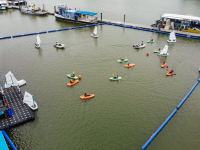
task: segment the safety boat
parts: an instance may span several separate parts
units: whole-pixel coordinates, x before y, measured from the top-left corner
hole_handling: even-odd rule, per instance
[[[37,35],[36,40],[35,46],[36,48],[40,48],[40,45],[41,41],[39,35]]]
[[[136,65],[134,64],[127,64],[123,66],[126,68],[134,67]]]
[[[72,84],[70,81],[67,85],[67,86],[71,86],[76,84],[80,81],[78,80],[74,80]]]
[[[34,98],[33,95],[32,95],[26,91],[25,92],[23,102],[24,103],[28,105],[32,110],[34,110],[38,109],[38,105],[37,104],[35,100],[34,102]]]
[[[83,11],[79,10],[78,11],[76,10],[72,10],[72,9],[67,7],[67,5],[59,4],[58,3],[57,10],[55,5],[54,7],[54,15],[56,18],[56,19],[64,21],[77,23],[90,24],[98,23],[98,14],[94,12]]]
[[[160,56],[168,56],[169,55],[168,50],[169,46],[168,48],[168,45],[165,45],[165,46],[161,52],[157,54]]]
[[[127,59],[121,59],[123,60],[119,59],[118,62],[122,63],[123,62],[127,62],[129,60]]]
[[[87,96],[83,95],[80,96],[80,99],[84,99],[84,100],[92,98],[96,95],[92,94],[87,94]]]
[[[132,46],[136,48],[137,49],[146,47],[145,46],[145,44],[141,45],[142,44],[137,45],[139,44],[135,44]]]
[[[73,75],[69,74],[67,74],[67,77],[75,80],[79,78],[77,76],[73,77]]]
[[[64,48],[66,46],[63,44],[55,44],[54,47],[59,48]]]
[[[176,42],[176,37],[174,32],[171,32],[169,36],[169,40],[168,38],[167,42],[172,42],[170,43]]]
[[[21,12],[26,14],[37,15],[47,15],[48,12],[43,9],[42,11],[40,8],[36,9],[35,6],[35,4],[31,4],[33,3],[30,4],[26,6],[22,6],[21,8]]]
[[[116,77],[111,77],[110,80],[115,81],[121,80],[123,78],[119,76],[118,78]]]
[[[26,82],[26,81],[22,79],[23,80],[18,81],[14,76],[10,70],[5,76],[5,88],[8,88],[12,86],[19,86],[17,85],[21,86],[27,83]]]
[[[98,38],[98,29],[96,25],[95,28],[92,34],[90,35],[93,37]]]
[[[161,64],[161,68],[164,68],[165,67],[167,63],[163,64]]]

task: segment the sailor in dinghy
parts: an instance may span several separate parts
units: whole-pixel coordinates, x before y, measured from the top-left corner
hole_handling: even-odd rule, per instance
[[[98,37],[98,30],[96,25],[95,28],[92,34],[90,35],[93,37],[99,38]]]
[[[41,41],[39,35],[37,35],[36,40],[35,46],[36,48],[40,48],[40,45]]]

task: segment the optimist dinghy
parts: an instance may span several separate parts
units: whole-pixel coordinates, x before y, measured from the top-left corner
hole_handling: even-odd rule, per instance
[[[95,28],[92,34],[90,35],[93,37],[98,38],[98,30],[96,25]]]
[[[36,42],[35,46],[36,48],[40,48],[40,45],[41,41],[39,35],[38,34],[36,38]]]
[[[168,45],[165,45],[165,46],[161,52],[157,54],[160,56],[168,56],[169,55],[168,52],[168,47],[169,49]]]
[[[170,43],[175,42],[176,42],[176,37],[174,32],[171,32],[169,36],[169,40],[168,38],[167,42],[172,42]]]
[[[38,109],[38,105],[37,104],[34,100],[34,99],[33,95],[32,95],[26,91],[25,92],[23,102],[27,104],[32,110],[34,110]]]
[[[26,81],[22,79],[23,80],[18,81],[14,76],[10,70],[5,76],[5,88],[8,88],[12,86],[19,86],[17,85],[21,86],[27,83],[26,82]]]

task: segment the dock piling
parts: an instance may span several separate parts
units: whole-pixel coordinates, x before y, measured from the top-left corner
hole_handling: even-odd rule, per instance
[[[102,21],[102,12],[101,14],[101,23]]]
[[[124,15],[124,23],[125,21],[125,13]]]

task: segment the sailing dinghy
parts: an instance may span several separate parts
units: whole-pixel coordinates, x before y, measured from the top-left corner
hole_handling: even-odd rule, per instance
[[[168,38],[167,42],[176,42],[176,37],[174,32],[171,32],[169,36],[169,40]]]
[[[169,55],[168,50],[169,46],[168,48],[168,45],[165,45],[165,46],[161,52],[159,53],[158,54],[158,55],[163,56],[168,56]]]
[[[23,102],[24,103],[25,103],[33,110],[34,110],[38,109],[38,105],[37,104],[34,100],[34,99],[33,95],[32,95],[26,91],[25,92]]]
[[[10,70],[5,76],[5,88],[8,88],[12,86],[19,86],[17,85],[21,86],[27,83],[26,82],[26,81],[22,79],[23,80],[18,81],[14,76]]]
[[[93,32],[94,33],[90,35],[93,37],[98,38],[98,30],[96,25],[95,28]]]
[[[36,38],[36,42],[35,46],[36,48],[40,48],[40,45],[41,41],[39,35],[38,34]]]

